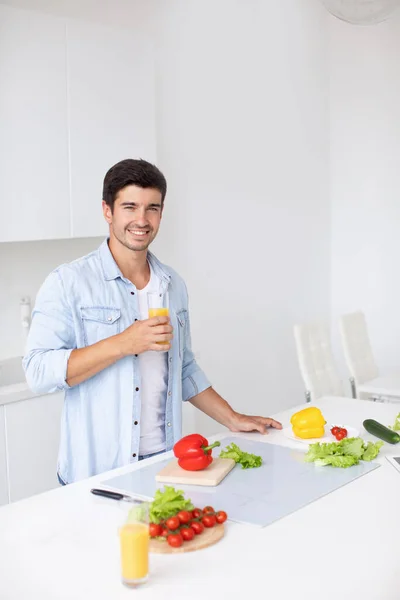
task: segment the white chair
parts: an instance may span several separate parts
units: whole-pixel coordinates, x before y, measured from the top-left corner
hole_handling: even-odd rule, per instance
[[[382,401],[400,402],[400,371],[391,375],[380,375],[372,350],[365,315],[361,311],[341,315],[339,321],[344,355],[350,375],[350,380],[352,387],[352,394],[354,398],[367,399]]]
[[[306,388],[306,400],[314,402],[324,396],[345,396],[342,382],[338,374],[332,351],[329,327],[325,322],[318,321],[302,324],[296,324],[294,327],[294,335],[301,375]]]

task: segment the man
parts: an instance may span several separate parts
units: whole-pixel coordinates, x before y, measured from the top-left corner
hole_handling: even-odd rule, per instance
[[[61,483],[69,483],[128,464],[142,458],[169,450],[181,436],[181,400],[189,402],[232,431],[258,431],[265,434],[267,427],[281,428],[281,424],[269,418],[247,416],[236,412],[213,388],[196,362],[192,353],[187,291],[184,281],[170,268],[160,263],[148,249],[158,232],[162,216],[167,186],[164,176],[155,166],[143,160],[128,159],[115,164],[105,175],[103,193],[103,214],[109,226],[109,236],[97,250],[82,258],[60,266],[47,277],[37,296],[23,364],[27,380],[33,391],[43,394],[65,389],[58,468],[58,476]],[[169,316],[148,318],[147,294],[150,290],[168,298]]]

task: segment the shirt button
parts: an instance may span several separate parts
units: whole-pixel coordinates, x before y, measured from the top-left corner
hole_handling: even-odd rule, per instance
[[[135,318],[135,322],[139,319]]]
[[[133,355],[136,357],[138,357],[138,354]]]
[[[134,295],[134,292],[133,291],[129,292],[132,294],[130,295]]]
[[[133,457],[135,458],[136,457],[136,453],[133,453],[132,456]]]
[[[172,362],[172,357],[170,357],[169,361]]]
[[[134,425],[138,425],[138,421],[134,421]]]
[[[107,319],[108,321],[112,321],[112,317],[110,315]]]
[[[139,391],[139,387],[136,387],[135,390],[136,392]]]
[[[172,392],[170,390],[168,393],[168,396],[171,396]]]
[[[167,425],[169,427],[171,427],[171,422],[168,422]]]

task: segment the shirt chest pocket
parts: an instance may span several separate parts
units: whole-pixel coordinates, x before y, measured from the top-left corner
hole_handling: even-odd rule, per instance
[[[178,333],[179,355],[180,359],[183,359],[184,353],[186,346],[186,333],[187,329],[188,311],[184,309],[177,312],[178,329]]]
[[[86,346],[91,345],[99,341],[120,333],[121,329],[121,311],[119,308],[111,307],[80,307],[84,343]]]

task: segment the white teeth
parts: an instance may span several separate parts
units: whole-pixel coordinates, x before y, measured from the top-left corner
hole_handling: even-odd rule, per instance
[[[131,233],[135,235],[143,236],[147,234],[147,232],[141,231],[131,230],[127,230]]]

